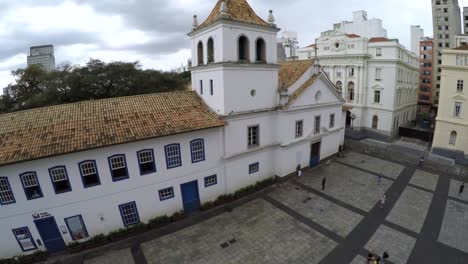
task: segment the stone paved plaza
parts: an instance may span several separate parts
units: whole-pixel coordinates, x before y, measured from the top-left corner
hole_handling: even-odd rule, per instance
[[[468,263],[468,193],[457,194],[461,182],[447,175],[441,175],[416,166],[407,166],[352,152],[318,168],[306,170],[301,177],[295,177],[275,186],[260,196],[228,211],[213,216],[175,232],[146,241],[137,245],[142,254],[138,259],[130,248],[110,251],[103,255],[84,258],[85,264],[104,263],[201,263],[207,264],[230,263],[342,263],[363,264],[368,253],[373,252],[380,255],[386,250],[390,256],[389,263],[444,263],[455,264]],[[388,198],[382,209],[379,201],[384,193]],[[326,178],[325,191],[321,187],[322,178]],[[378,175],[383,176],[379,182]]]

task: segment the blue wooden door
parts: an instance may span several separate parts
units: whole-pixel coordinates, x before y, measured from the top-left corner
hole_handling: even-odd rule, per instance
[[[198,184],[197,180],[192,182],[186,183],[181,185],[181,189],[183,204],[185,214],[189,214],[193,212],[198,210],[200,208],[200,204],[198,188]]]
[[[320,161],[320,150],[321,142],[318,142],[311,145],[310,163],[310,168],[312,168],[318,166]]]
[[[54,252],[59,251],[65,249],[65,244],[60,232],[55,221],[54,217],[49,217],[42,219],[36,220],[34,221],[40,235],[45,246],[49,252]]]

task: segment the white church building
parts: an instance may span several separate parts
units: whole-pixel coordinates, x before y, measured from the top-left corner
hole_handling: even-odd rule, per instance
[[[347,131],[362,136],[367,136],[382,140],[389,140],[398,134],[399,127],[409,123],[416,118],[417,105],[418,77],[419,64],[418,57],[403,46],[395,39],[389,39],[385,37],[363,37],[357,34],[346,33],[340,27],[334,30],[323,32],[313,45],[298,50],[299,59],[308,59],[314,57],[315,50],[323,70],[337,87],[346,101],[346,105],[352,108],[347,114],[347,126],[354,129]],[[371,29],[367,30],[361,29],[361,31],[372,31]]]
[[[337,153],[344,140],[345,115],[343,111],[344,101],[334,85],[313,60],[294,61],[277,64],[277,29],[271,12],[267,21],[258,17],[245,0],[219,1],[207,19],[199,25],[195,16],[193,28],[189,34],[192,45],[192,91],[143,95],[67,104],[0,115],[0,215],[0,259],[35,252],[39,250],[53,252],[63,250],[68,243],[84,241],[96,235],[131,226],[161,215],[169,215],[182,209],[186,214],[195,211],[204,203],[264,179],[277,176],[282,177],[295,172],[297,166],[316,166],[320,161]]]

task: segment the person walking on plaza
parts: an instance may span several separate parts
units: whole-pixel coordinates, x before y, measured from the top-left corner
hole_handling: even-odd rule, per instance
[[[380,173],[378,176],[378,184],[380,185],[382,179],[382,175]]]
[[[421,167],[423,165],[424,159],[424,155],[422,156],[421,157],[419,161],[419,166]]]
[[[459,188],[459,195],[463,193],[464,189],[464,183],[462,183]]]
[[[385,204],[386,200],[386,196],[384,193],[380,199],[380,208],[383,208]]]
[[[381,263],[380,259],[381,261],[380,257],[377,257],[375,261],[374,260],[374,264],[380,264]]]
[[[326,190],[325,189],[326,181],[326,177],[323,177],[322,182],[322,191]]]
[[[389,254],[385,251],[382,256],[382,259],[381,264],[382,264],[386,263],[389,257]]]
[[[373,253],[369,252],[367,258],[366,264],[373,264],[374,257]]]
[[[301,167],[301,166],[299,163],[296,169],[297,171],[297,176],[300,177],[301,177],[302,172]]]

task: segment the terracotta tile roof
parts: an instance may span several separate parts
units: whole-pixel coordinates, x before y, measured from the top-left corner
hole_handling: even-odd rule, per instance
[[[360,36],[356,34],[347,34],[345,35],[349,38],[360,38]]]
[[[452,49],[455,50],[468,50],[468,44],[466,44],[459,47],[455,48]]]
[[[279,69],[278,88],[280,89],[284,87],[288,88],[292,85],[314,64],[314,60],[296,60],[294,61],[287,61],[279,63]]]
[[[164,136],[221,126],[225,124],[203,101],[194,91],[185,91],[134,96],[67,104],[0,115],[0,166],[25,161],[63,154]]]
[[[300,95],[316,81],[319,75],[320,74],[314,74],[305,82],[293,93],[289,96],[289,98],[288,102],[281,108],[284,109],[288,108],[291,104],[295,102]]]
[[[239,22],[259,25],[264,26],[269,26],[271,25],[258,16],[247,2],[246,0],[226,0],[227,7],[228,11],[229,19]],[[206,20],[202,23],[201,23],[197,29],[200,29],[208,26],[214,23],[221,18],[220,9],[222,1],[223,0],[219,0],[214,8]]]
[[[369,41],[369,43],[380,42],[384,42],[391,41],[390,39],[383,37],[374,37],[376,38],[371,38]]]

